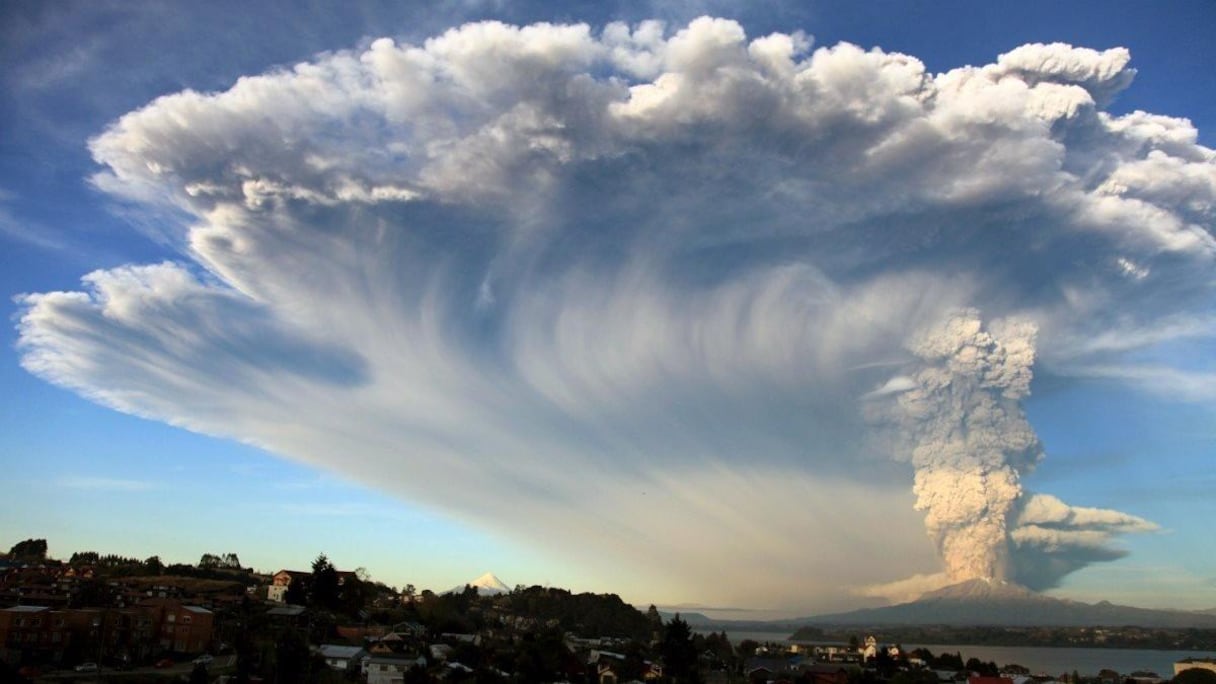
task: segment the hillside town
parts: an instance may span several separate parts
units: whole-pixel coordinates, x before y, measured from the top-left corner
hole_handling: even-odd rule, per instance
[[[852,684],[1159,684],[1172,678],[1180,684],[1216,682],[1216,661],[1200,659],[1177,664],[1175,673],[1118,672],[1039,674],[1014,664],[998,664],[879,642],[874,636],[854,636],[846,643],[732,642],[725,633],[697,633],[679,616],[639,610],[612,594],[589,594],[538,586],[509,588],[491,574],[445,592],[392,587],[374,580],[363,569],[337,569],[323,553],[306,569],[284,569],[264,574],[242,565],[236,553],[204,554],[196,564],[164,564],[156,555],[142,560],[84,551],[64,560],[47,557],[45,540],[22,541],[0,557],[0,682],[110,680],[128,682],[365,682],[369,684],[404,684],[418,682],[656,682]]]

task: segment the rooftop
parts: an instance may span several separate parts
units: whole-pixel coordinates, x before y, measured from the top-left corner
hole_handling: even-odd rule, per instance
[[[331,644],[323,644],[318,648],[318,652],[325,658],[352,658],[365,652],[364,649],[358,646],[350,646]]]

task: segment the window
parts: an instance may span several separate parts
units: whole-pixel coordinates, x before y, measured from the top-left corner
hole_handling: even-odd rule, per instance
[[[193,618],[189,615],[185,615],[183,616],[182,617],[182,623],[185,624],[191,624]]]

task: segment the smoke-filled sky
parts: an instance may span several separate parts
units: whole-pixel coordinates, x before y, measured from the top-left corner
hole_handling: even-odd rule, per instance
[[[1182,607],[1216,606],[1210,530],[1216,391],[1216,175],[1210,3],[1128,7],[1112,18],[1106,5],[1032,5],[1016,16],[964,5],[749,8],[720,3],[568,9],[472,2],[307,11],[90,3],[5,8],[0,233],[11,316],[4,372],[0,530],[10,538],[48,537],[53,554],[85,549],[190,561],[205,552],[234,552],[263,570],[303,566],[320,551],[391,583],[445,589],[491,569],[508,582],[616,592],[633,601],[802,612],[883,603],[970,578],[1002,579],[1080,599]]]

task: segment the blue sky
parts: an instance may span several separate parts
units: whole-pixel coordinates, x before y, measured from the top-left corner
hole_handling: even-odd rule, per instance
[[[620,592],[627,600],[805,611],[870,604],[898,581],[937,582],[951,533],[924,523],[936,477],[972,478],[956,464],[924,463],[917,449],[943,436],[910,421],[909,400],[944,411],[924,389],[942,357],[920,352],[915,339],[982,325],[983,364],[1005,368],[993,432],[1026,438],[975,467],[1020,479],[1004,501],[1027,568],[1054,557],[1077,570],[1040,580],[1058,596],[1168,607],[1216,606],[1210,531],[1216,399],[1211,255],[1213,158],[1216,105],[1212,3],[1019,3],[1018,9],[971,3],[507,3],[261,4],[99,3],[6,4],[0,22],[0,289],[10,300],[0,363],[0,544],[46,536],[55,556],[86,549],[183,561],[230,551],[262,570],[304,566],[318,553],[392,584],[444,589],[492,570],[507,582]],[[1088,97],[1115,119],[1137,111],[1191,120],[1198,140],[1160,145],[1196,184],[1182,200],[1153,185],[1135,151],[1052,130],[1066,173],[1091,164],[1199,234],[1158,217],[1075,219],[1099,204],[1059,209],[1072,189],[1048,166],[1018,165],[1053,147],[1011,122],[1007,148],[957,139],[910,171],[830,169],[877,144],[851,127],[795,153],[764,147],[780,131],[729,117],[756,105],[734,91],[683,106],[702,127],[632,104],[637,130],[577,117],[605,96],[562,80],[564,98],[526,88],[579,71],[609,92],[608,76],[637,87],[678,71],[687,82],[733,33],[725,23],[690,32],[684,57],[638,67],[658,49],[635,33],[628,62],[582,55],[610,44],[604,26],[659,18],[666,42],[702,14],[733,20],[749,42],[775,32],[791,36],[798,59],[842,41],[918,58],[927,74],[989,64],[1023,44],[1063,42],[1100,51],[1127,47],[1136,78],[1126,85],[1115,53],[1096,53]],[[522,41],[465,31],[429,53],[451,73],[471,74],[463,95],[437,91],[413,119],[285,99],[286,66],[324,64],[316,96],[365,86],[343,72],[466,23],[490,18],[513,24],[587,22],[590,39],[544,31]],[[393,199],[300,199],[336,188],[331,177],[294,179],[251,120],[231,115],[245,101],[316,136],[311,155]],[[98,270],[97,287],[136,310],[131,319],[71,310],[71,302],[50,302],[20,348],[21,294],[88,290],[80,278]],[[837,312],[792,322],[803,293],[824,286],[846,311],[882,312],[895,344]],[[207,215],[228,200],[207,198],[216,159],[265,172],[228,215]],[[244,262],[191,229],[278,220],[293,230],[256,238]],[[723,347],[704,348],[705,366],[689,363],[679,329],[712,331],[732,305],[753,316]],[[525,95],[496,93],[476,70],[499,68],[478,49],[499,39],[507,62],[537,42],[550,46],[543,67],[523,59],[503,80]],[[560,162],[538,162],[461,126],[527,110],[540,119],[498,118],[499,129]],[[868,256],[891,224],[932,246]],[[214,296],[218,320],[241,334],[209,336],[207,312],[178,317],[190,301]],[[164,101],[103,136],[120,117],[184,89],[207,94],[191,108]],[[883,310],[887,289],[923,288],[931,302]],[[908,561],[843,587],[852,566],[886,564],[895,552]],[[270,72],[282,79],[218,100],[239,78]],[[156,356],[141,346],[154,337],[161,353],[190,329],[191,353]],[[415,230],[368,249],[369,224]],[[857,112],[842,109],[805,114],[813,132]],[[839,53],[836,73],[859,81],[864,56]],[[458,134],[422,168],[419,149],[451,130]],[[839,564],[807,560],[808,548],[841,548]],[[542,134],[544,114],[562,119],[572,138]],[[1091,160],[1125,153],[1123,176]],[[1109,221],[1122,234],[1077,229],[1087,221]],[[33,349],[44,356],[37,375],[20,365]],[[823,213],[809,234],[797,226],[807,210]],[[1092,264],[1126,263],[1123,281]],[[149,161],[175,169],[163,188]],[[473,157],[516,170],[499,178]],[[122,270],[165,262],[177,265],[154,272]],[[397,158],[370,153],[398,142]],[[961,118],[981,105],[958,99]],[[1034,374],[1029,397],[1016,383]]]

